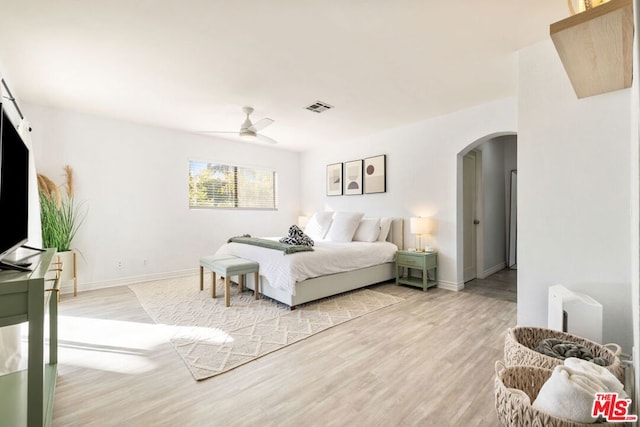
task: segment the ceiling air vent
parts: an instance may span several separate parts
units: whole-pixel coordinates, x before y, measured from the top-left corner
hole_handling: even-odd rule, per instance
[[[320,101],[316,101],[316,102],[306,107],[305,108],[310,111],[318,113],[320,113],[330,109],[334,107],[326,103]]]

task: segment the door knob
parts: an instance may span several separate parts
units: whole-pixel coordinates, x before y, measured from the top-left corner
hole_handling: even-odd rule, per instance
[[[480,221],[476,219],[474,219],[473,224],[476,225],[480,224]]]

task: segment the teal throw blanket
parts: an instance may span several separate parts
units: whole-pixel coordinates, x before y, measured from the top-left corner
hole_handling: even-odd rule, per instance
[[[303,245],[292,245],[266,239],[252,237],[249,235],[243,235],[229,238],[228,243],[232,242],[253,245],[271,249],[280,250],[284,252],[284,254],[290,254],[294,253],[314,250],[312,247]]]

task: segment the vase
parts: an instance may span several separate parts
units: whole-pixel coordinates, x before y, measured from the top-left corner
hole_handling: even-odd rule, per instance
[[[60,262],[60,288],[64,284],[73,281],[73,292],[75,297],[77,294],[77,286],[76,263],[77,260],[75,251],[71,250],[67,251],[57,252],[58,261]]]

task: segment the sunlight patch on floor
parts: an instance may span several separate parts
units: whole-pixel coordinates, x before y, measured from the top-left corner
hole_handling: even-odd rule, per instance
[[[59,349],[58,362],[64,364],[126,374],[137,374],[153,370],[157,366],[153,357],[158,348],[173,339],[192,339],[196,337],[215,343],[223,343],[233,339],[223,330],[195,327],[186,327],[104,319],[59,315]]]

